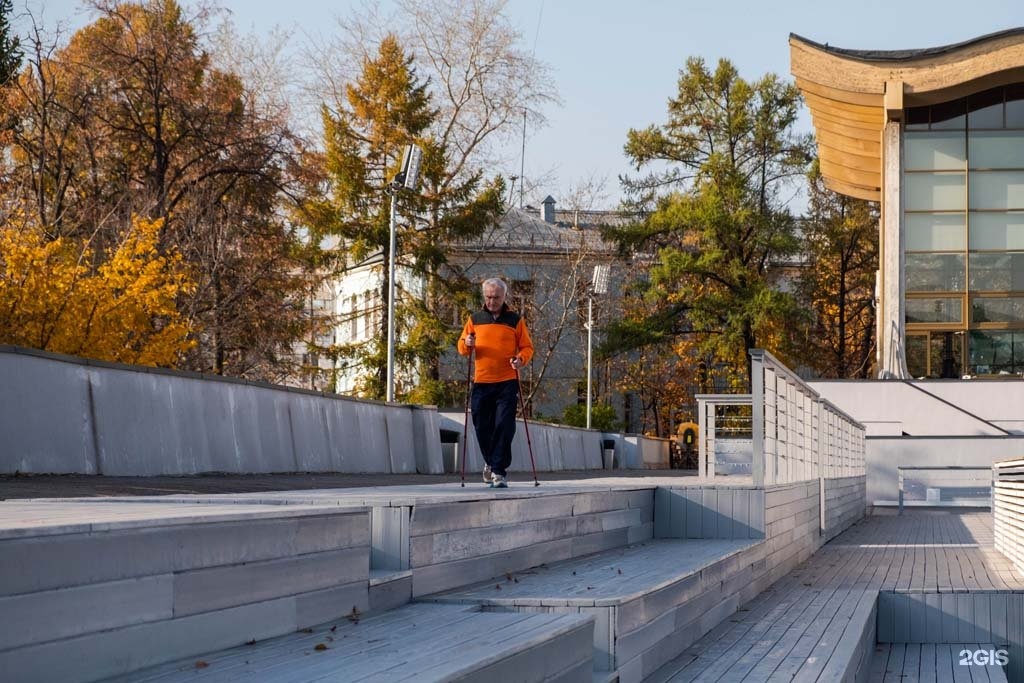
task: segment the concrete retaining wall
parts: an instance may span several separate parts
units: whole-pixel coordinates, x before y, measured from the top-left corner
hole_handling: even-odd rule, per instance
[[[368,608],[369,520],[366,510],[292,512],[284,518],[277,511],[224,522],[195,516],[177,523],[97,525],[91,532],[39,535],[22,534],[0,540],[0,669],[4,681],[90,681],[123,674],[156,664],[292,632]]]
[[[814,380],[807,383],[816,391],[866,426],[868,436],[898,436],[904,433],[914,436],[987,435],[1001,434],[1000,429],[1024,435],[1024,419],[1016,408],[1024,402],[1024,383],[1018,378],[1003,380],[929,380],[908,382],[868,380]]]
[[[513,441],[511,475],[515,480],[524,481],[529,479],[531,470],[529,445],[532,444],[533,456],[537,471],[587,470],[603,468],[603,439],[607,436],[598,431],[529,421],[528,425],[520,418]],[[465,430],[469,444],[466,471],[475,473],[482,472],[483,462],[471,419],[468,429],[464,430],[464,413],[440,413],[439,418],[440,428],[457,435],[459,453],[463,452],[462,437]],[[451,471],[458,471],[461,466],[457,455]],[[529,444],[526,438],[529,430]]]
[[[224,378],[105,363],[11,347],[0,348],[0,473],[71,473],[134,476],[194,474],[206,472],[257,473],[272,472],[443,473],[437,411],[431,407],[393,405]],[[592,458],[600,463],[599,449]]]

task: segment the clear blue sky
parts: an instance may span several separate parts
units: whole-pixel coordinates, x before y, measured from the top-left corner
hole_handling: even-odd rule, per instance
[[[552,187],[542,193],[558,197],[560,191],[589,177],[607,178],[607,201],[612,205],[620,198],[617,176],[630,170],[621,151],[627,130],[665,121],[666,100],[674,93],[678,71],[688,56],[698,55],[713,63],[723,56],[734,62],[744,77],[753,80],[770,71],[789,77],[789,32],[838,47],[862,49],[896,49],[929,47],[958,42],[998,30],[1024,26],[1024,0],[848,0],[844,1],[688,0],[509,0],[506,13],[523,35],[524,46],[550,65],[563,106],[548,109],[549,127],[528,133],[525,165],[528,178],[553,173]],[[358,0],[222,0],[241,31],[263,36],[276,26],[296,30],[297,39],[305,33],[322,35],[361,4]],[[82,23],[78,0],[15,0],[15,11],[27,7],[36,15],[42,12],[47,25],[60,18],[73,27]],[[810,130],[810,119],[805,116],[801,126]],[[536,205],[544,195],[526,198]]]

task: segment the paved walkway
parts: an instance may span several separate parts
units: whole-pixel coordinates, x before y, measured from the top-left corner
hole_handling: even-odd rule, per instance
[[[1024,590],[1024,577],[993,546],[991,512],[912,510],[901,516],[884,509],[866,517],[817,551],[811,558],[770,587],[656,673],[651,681],[678,683],[697,681],[751,681],[788,680],[813,659],[824,662],[839,638],[828,635],[842,633],[841,625],[850,618],[851,607],[863,594],[881,591],[914,591],[948,593]],[[824,644],[830,652],[819,651]]]
[[[461,482],[458,474],[431,475],[409,474],[377,474],[296,473],[292,474],[217,474],[190,476],[130,477],[113,477],[94,475],[0,475],[0,500],[8,499],[129,496],[156,496],[174,494],[211,494],[298,490],[420,485]],[[591,470],[538,473],[538,479],[542,482],[615,478],[669,477],[686,479],[696,477],[696,470]],[[531,472],[512,472],[513,484],[532,485]],[[479,483],[480,474],[466,472],[467,485]]]

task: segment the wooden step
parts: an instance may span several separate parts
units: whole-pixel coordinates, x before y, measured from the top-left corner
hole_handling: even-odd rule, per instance
[[[297,633],[141,671],[111,681],[174,683],[180,681],[214,682],[259,680],[264,683],[311,683],[315,681],[553,681],[592,682],[590,650],[594,618],[578,615],[487,613],[470,607],[423,604],[413,604],[371,617],[342,619]]]
[[[513,573],[467,588],[424,598],[439,603],[481,605],[484,609],[525,612],[584,614],[595,616],[594,653],[594,672],[616,672],[621,682],[641,680],[737,609],[740,590],[751,581],[754,566],[763,561],[764,542],[746,539],[687,540],[662,539]]]

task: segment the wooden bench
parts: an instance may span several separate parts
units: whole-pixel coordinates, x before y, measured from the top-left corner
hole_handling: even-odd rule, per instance
[[[244,681],[256,680],[266,683],[310,683],[317,681],[476,681],[483,683],[510,681],[556,681],[592,683],[591,648],[594,618],[586,615],[487,613],[472,607],[425,604],[412,604],[371,617],[342,619],[285,636],[137,672],[113,681],[154,683]]]

